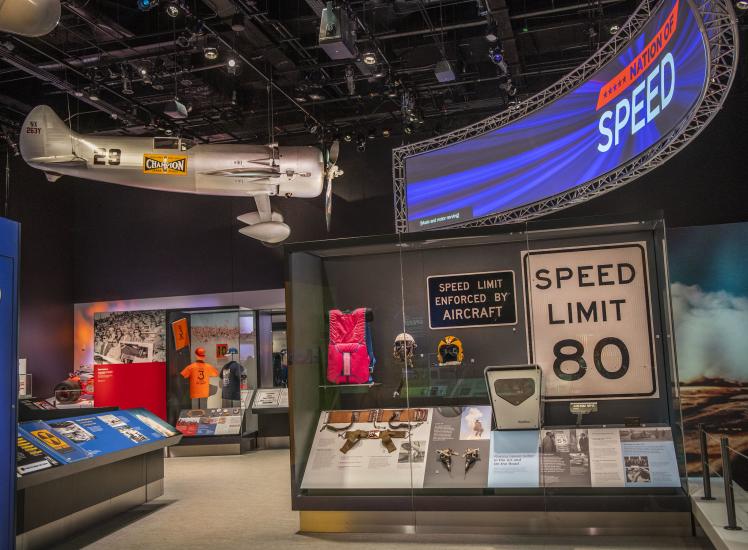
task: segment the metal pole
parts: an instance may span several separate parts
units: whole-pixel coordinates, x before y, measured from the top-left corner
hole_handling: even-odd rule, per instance
[[[709,459],[708,452],[707,437],[704,424],[698,424],[702,472],[703,488],[704,493],[700,500],[715,500],[711,493],[711,484],[709,468]]]
[[[724,486],[725,492],[725,501],[727,512],[728,525],[724,529],[731,530],[741,530],[741,527],[737,526],[735,507],[729,452],[728,437],[723,435],[720,441],[722,461]]]

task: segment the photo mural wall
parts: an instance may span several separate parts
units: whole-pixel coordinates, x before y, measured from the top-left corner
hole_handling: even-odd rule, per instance
[[[95,313],[94,318],[94,363],[100,364],[105,363],[115,364],[126,363],[166,362],[165,333],[165,310],[151,310],[149,311],[131,311]]]
[[[748,453],[748,223],[670,229],[668,233],[669,260],[674,323],[689,471],[692,476],[701,472],[697,434],[698,424],[703,423],[712,429],[729,430],[730,447],[742,453]],[[737,481],[746,487],[748,482],[748,460],[733,457],[733,467]],[[711,464],[715,471],[720,471],[719,446],[715,440],[709,440]]]

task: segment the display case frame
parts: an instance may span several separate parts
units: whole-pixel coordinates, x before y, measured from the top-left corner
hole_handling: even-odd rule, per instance
[[[668,281],[664,222],[659,212],[644,215],[567,220],[539,221],[496,227],[434,231],[424,234],[385,235],[293,244],[286,247],[286,283],[289,344],[289,377],[291,440],[291,476],[293,509],[302,511],[302,525],[311,525],[304,521],[304,514],[320,519],[314,512],[376,512],[387,513],[411,511],[418,513],[468,511],[480,512],[571,513],[672,513],[679,533],[683,531],[690,507],[685,485],[685,471],[682,458],[682,435]],[[651,263],[647,278],[653,285],[651,300],[655,310],[653,319],[661,395],[649,403],[654,412],[641,414],[642,425],[671,427],[678,458],[679,487],[661,488],[544,488],[507,491],[497,490],[468,490],[454,491],[426,490],[306,491],[301,489],[301,482],[327,392],[338,392],[337,404],[353,401],[339,396],[358,392],[363,403],[375,392],[389,393],[390,388],[378,384],[331,388],[320,377],[324,360],[325,330],[324,312],[331,307],[331,282],[322,267],[341,258],[353,259],[376,271],[377,259],[391,254],[389,267],[397,266],[406,273],[408,261],[401,258],[413,252],[512,243],[537,243],[557,239],[583,240],[591,235],[605,235],[612,242],[635,235],[646,240]],[[547,403],[545,412],[546,422],[552,422],[554,427],[574,426],[576,419],[568,409],[568,403]],[[623,425],[623,415],[615,409],[619,405],[609,405],[593,425]],[[411,407],[439,405],[439,397],[409,401]],[[358,280],[362,302],[368,300],[366,281]],[[335,520],[330,530],[346,529]],[[471,265],[459,272],[481,271]],[[387,269],[380,269],[376,274],[384,278]],[[518,312],[523,327],[524,311]],[[480,365],[480,378],[486,365]]]

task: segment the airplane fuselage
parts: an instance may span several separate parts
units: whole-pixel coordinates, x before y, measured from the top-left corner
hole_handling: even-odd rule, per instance
[[[21,130],[21,147],[24,158],[30,165],[46,172],[51,179],[64,175],[128,186],[173,192],[235,196],[254,196],[259,194],[306,198],[318,197],[322,191],[324,179],[322,152],[311,146],[274,147],[259,145],[223,144],[201,144],[185,149],[182,139],[167,137],[129,137],[86,135],[78,134],[45,119],[43,111],[36,121],[33,111]]]

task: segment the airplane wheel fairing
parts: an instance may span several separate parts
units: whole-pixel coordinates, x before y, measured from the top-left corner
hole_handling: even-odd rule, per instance
[[[239,230],[240,233],[263,242],[273,244],[279,243],[285,240],[289,237],[291,230],[289,226],[282,222],[272,221],[260,222],[243,228]]]

